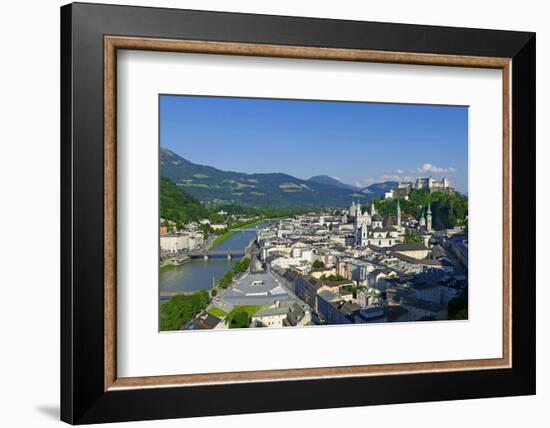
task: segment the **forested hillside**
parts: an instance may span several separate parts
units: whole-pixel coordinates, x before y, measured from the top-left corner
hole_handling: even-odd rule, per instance
[[[399,201],[402,214],[410,214],[419,219],[430,203],[432,214],[433,229],[453,228],[456,225],[464,225],[468,210],[468,197],[456,192],[449,193],[443,192],[437,192],[431,193],[426,189],[420,190],[412,190],[409,196],[409,200],[400,199]],[[374,202],[377,209],[384,216],[391,215],[396,216],[397,200],[382,200]]]
[[[181,189],[174,183],[165,177],[161,177],[160,186],[160,214],[161,218],[175,222],[178,224],[182,224],[208,217],[209,213],[208,209],[201,204],[198,200]]]

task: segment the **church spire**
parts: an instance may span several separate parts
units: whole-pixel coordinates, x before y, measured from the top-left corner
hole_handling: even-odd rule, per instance
[[[432,216],[430,204],[428,206],[426,218],[426,227],[429,232],[432,228]]]

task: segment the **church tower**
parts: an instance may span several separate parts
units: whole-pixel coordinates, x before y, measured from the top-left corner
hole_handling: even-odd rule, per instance
[[[370,214],[372,218],[376,212],[374,201],[374,199],[371,203],[370,212],[371,210]]]
[[[432,216],[430,204],[429,204],[427,209],[426,218],[426,227],[428,231],[431,231],[432,229]]]
[[[397,201],[397,209],[396,222],[396,226],[399,228],[401,228],[401,212],[399,198]]]
[[[367,241],[366,240],[368,236],[368,230],[366,225],[364,224],[359,224],[355,223],[354,227],[355,237],[355,244],[359,246],[364,246]]]
[[[424,227],[425,227],[426,223],[426,221],[424,215],[424,211],[422,208],[421,215],[421,216],[419,220],[419,226]]]
[[[356,215],[356,210],[355,201],[352,201],[352,203],[349,209],[349,216],[351,217],[355,217]]]
[[[361,227],[361,246],[363,246],[367,245],[368,235],[368,229],[366,225],[364,223]]]

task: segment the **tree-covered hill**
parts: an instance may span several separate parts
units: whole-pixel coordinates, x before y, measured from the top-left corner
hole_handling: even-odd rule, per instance
[[[252,174],[230,171],[223,171],[209,166],[192,163],[166,148],[161,148],[160,157],[161,175],[168,178],[184,190],[204,203],[212,205],[229,205],[233,204],[265,207],[348,207],[352,199],[357,199],[364,203],[369,202],[374,195],[359,192],[354,188],[326,180],[318,177],[313,180],[305,180],[283,173],[260,173]]]
[[[182,224],[208,217],[209,213],[208,209],[201,204],[198,200],[181,189],[174,183],[166,177],[161,177],[160,186],[160,214],[161,218],[173,221],[178,224]]]
[[[382,198],[386,192],[397,187],[399,182],[393,181],[384,181],[386,182],[376,183],[372,184],[360,190],[360,192],[368,195],[372,195],[378,198]]]
[[[452,228],[456,225],[464,225],[468,210],[468,197],[457,192],[437,192],[431,193],[426,189],[420,190],[412,190],[409,196],[409,200],[400,199],[399,201],[402,214],[410,214],[419,219],[429,204],[431,208],[433,228],[436,229]],[[397,206],[397,200],[393,199],[391,200],[383,200],[375,202],[377,210],[384,216],[391,215],[395,217]]]

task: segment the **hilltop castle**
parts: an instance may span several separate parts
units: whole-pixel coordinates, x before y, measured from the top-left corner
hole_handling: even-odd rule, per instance
[[[436,180],[431,177],[426,178],[417,178],[415,184],[415,189],[419,190],[422,189],[429,189],[435,191],[443,189],[447,189],[450,187],[448,179],[445,177],[441,180]],[[412,183],[407,183],[399,182],[399,189],[407,185],[412,185]]]
[[[424,189],[428,189],[430,193],[437,192],[437,191],[450,193],[455,191],[450,186],[449,181],[445,176],[442,180],[437,180],[430,176],[431,177],[419,177],[414,182],[410,181],[406,182],[399,182],[397,188],[391,189],[384,194],[384,199],[401,198],[408,199],[408,195],[412,189],[419,190]]]

